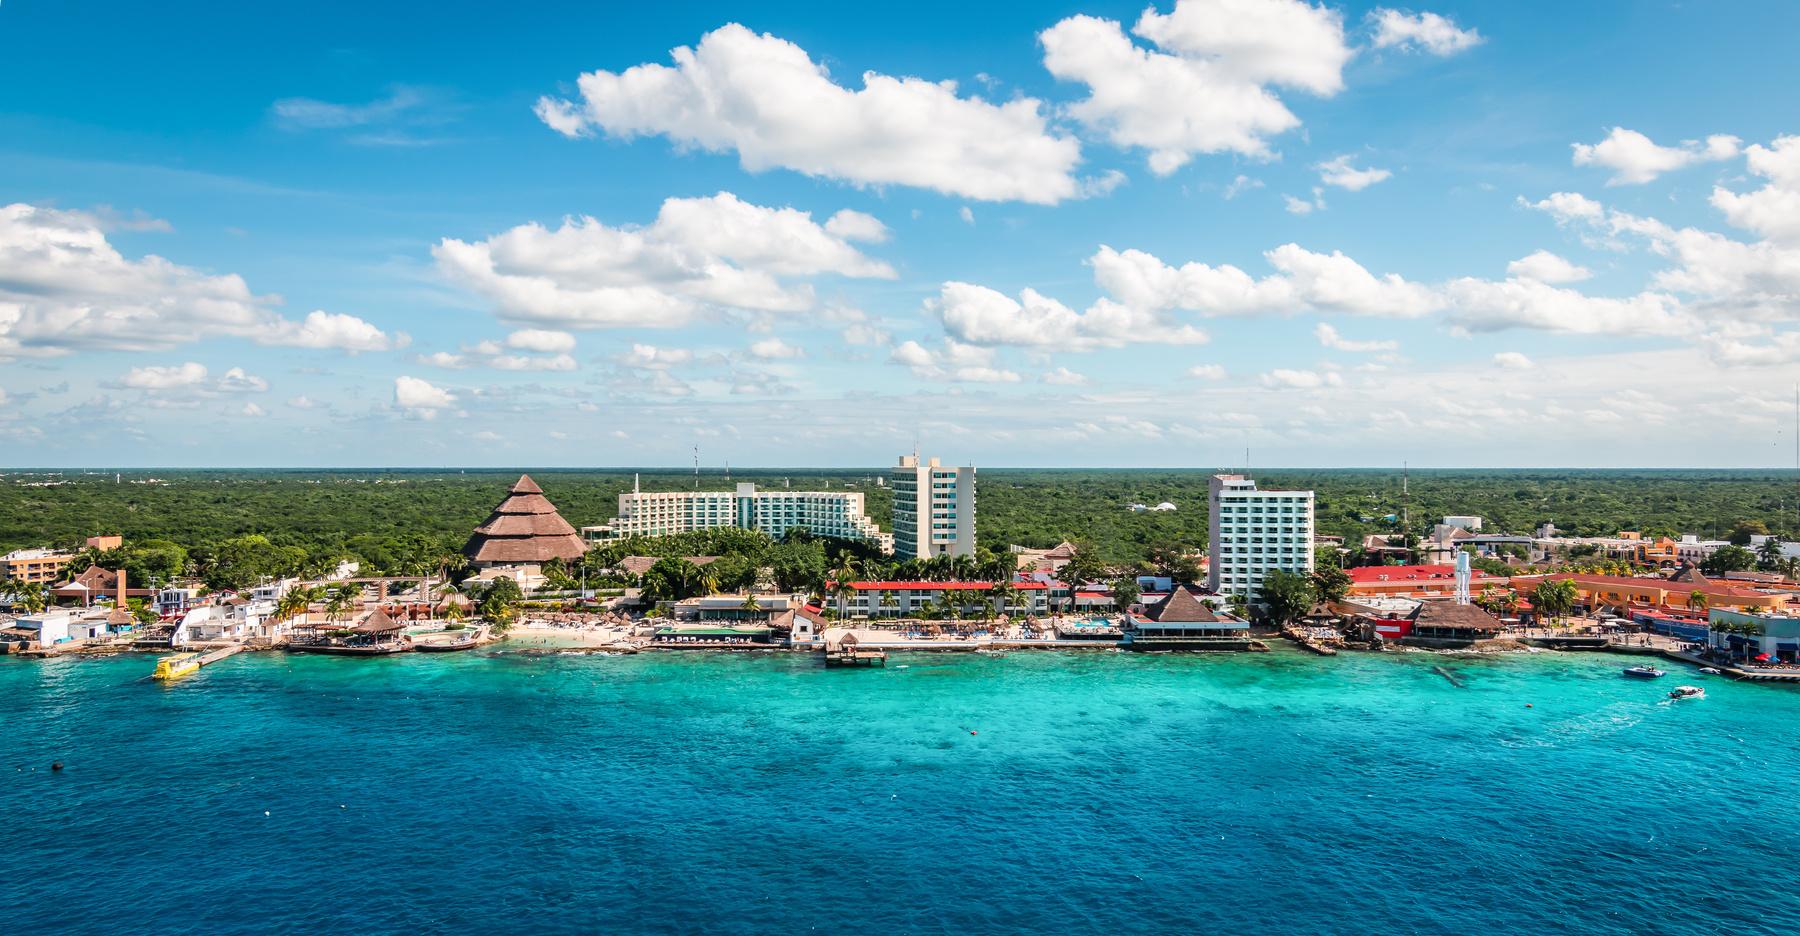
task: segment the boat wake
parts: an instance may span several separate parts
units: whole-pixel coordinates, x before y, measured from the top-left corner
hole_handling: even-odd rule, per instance
[[[1642,703],[1618,702],[1588,714],[1574,717],[1546,726],[1541,736],[1502,738],[1499,743],[1503,746],[1513,748],[1553,748],[1590,741],[1626,730],[1640,723],[1643,719],[1644,707]]]

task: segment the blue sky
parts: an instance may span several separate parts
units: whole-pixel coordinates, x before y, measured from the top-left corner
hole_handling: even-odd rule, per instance
[[[705,463],[878,466],[911,449],[990,466],[1171,466],[1296,465],[1791,467],[1800,331],[1800,116],[1793,95],[1800,7],[1774,3],[1435,3],[1423,8],[1258,0],[851,8],[829,5],[421,4],[7,3],[0,11],[0,425],[1,465],[46,466],[662,465]]]

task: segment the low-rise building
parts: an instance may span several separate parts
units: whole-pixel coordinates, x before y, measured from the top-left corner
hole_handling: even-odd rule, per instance
[[[976,612],[983,606],[994,606],[990,593],[994,586],[991,582],[854,582],[855,595],[846,599],[845,614],[851,617],[880,618],[916,618],[930,609],[941,605],[947,595],[952,607],[964,614]],[[1012,593],[999,610],[1012,615],[1045,614],[1049,611],[1048,584],[1038,581],[1025,581],[1012,583]],[[836,599],[827,599],[826,608],[837,608]]]
[[[0,557],[0,578],[32,583],[52,583],[59,579],[64,566],[75,558],[74,553],[61,553],[51,549],[20,549]]]
[[[1712,607],[1708,612],[1709,644],[1715,650],[1737,656],[1752,665],[1757,662],[1777,661],[1789,663],[1800,662],[1800,613],[1773,613]]]
[[[1393,597],[1422,598],[1453,597],[1456,591],[1455,566],[1448,564],[1431,565],[1369,566],[1344,570],[1352,581],[1348,594],[1353,601],[1368,597]],[[1470,582],[1471,594],[1477,595],[1488,586],[1506,588],[1512,580],[1476,569],[1472,571]]]
[[[1545,576],[1521,576],[1512,579],[1512,585],[1519,594],[1527,594],[1542,581],[1572,580],[1577,590],[1577,602],[1595,610],[1610,610],[1628,618],[1638,608],[1735,608],[1754,611],[1777,612],[1787,608],[1791,598],[1790,594],[1725,585],[1709,581],[1698,575],[1682,580],[1610,576],[1579,573],[1559,573]]]

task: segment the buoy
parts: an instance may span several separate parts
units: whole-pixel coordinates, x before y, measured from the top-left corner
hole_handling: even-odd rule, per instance
[[[1532,704],[1529,703],[1528,702],[1526,707],[1533,707]]]
[[[269,816],[271,814],[267,811],[265,811],[265,816]]]
[[[62,762],[56,762],[52,764],[51,769],[54,771],[60,771],[64,766]]]
[[[979,733],[977,731],[971,730],[970,734],[974,735]]]

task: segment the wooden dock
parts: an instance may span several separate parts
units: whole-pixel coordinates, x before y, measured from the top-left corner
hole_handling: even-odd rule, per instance
[[[827,667],[837,667],[860,666],[867,667],[880,666],[885,667],[887,652],[878,650],[861,650],[854,647],[838,649],[828,649],[824,657]]]

